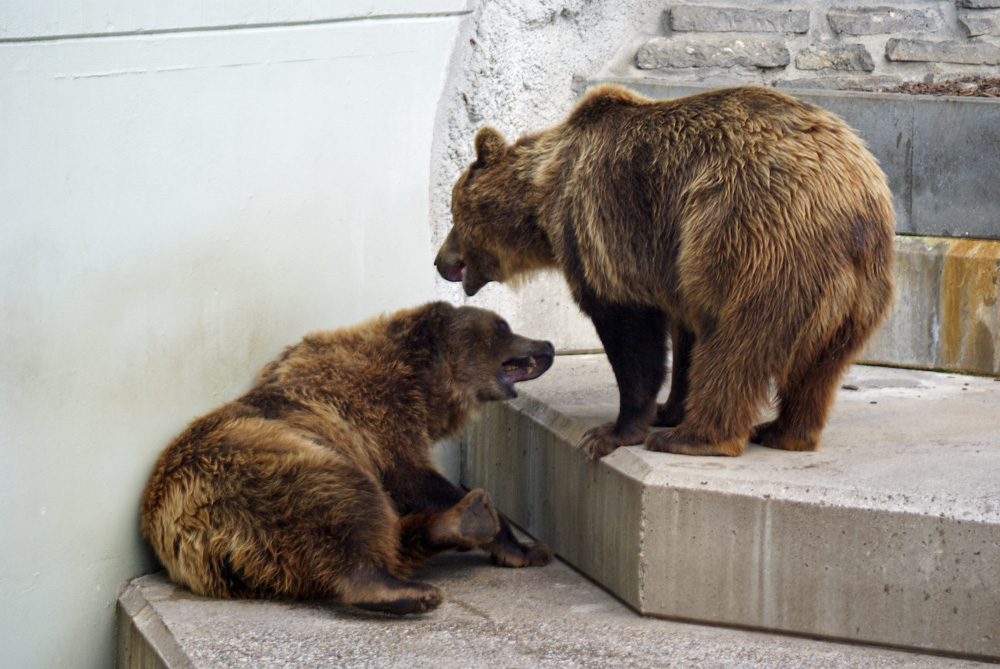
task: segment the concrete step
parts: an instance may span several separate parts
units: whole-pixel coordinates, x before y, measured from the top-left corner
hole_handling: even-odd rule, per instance
[[[526,386],[519,399],[489,407],[464,441],[462,484],[486,488],[511,519],[548,544],[563,558],[640,612],[652,615],[1000,660],[1000,383],[995,379],[856,365],[845,378],[818,452],[782,453],[751,444],[741,458],[698,458],[648,452],[640,447],[623,448],[597,462],[589,462],[574,446],[589,426],[615,418],[618,392],[604,355],[558,356],[552,372]]]
[[[119,599],[118,667],[123,668],[229,667],[353,667],[454,669],[564,667],[649,667],[860,668],[954,669],[986,665],[976,662],[741,630],[694,625],[641,616],[561,562],[534,569],[505,569],[492,566],[483,553],[473,552],[441,556],[417,575],[445,589],[448,599],[432,614],[398,619],[352,610],[334,603],[301,603],[218,600],[198,597],[172,583],[161,574],[140,577],[128,584]]]

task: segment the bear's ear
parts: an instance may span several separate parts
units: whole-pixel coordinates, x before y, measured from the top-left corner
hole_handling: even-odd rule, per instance
[[[484,126],[477,133],[475,137],[475,145],[477,157],[477,162],[484,166],[495,162],[496,158],[504,153],[507,148],[504,138],[498,131],[489,126]]]

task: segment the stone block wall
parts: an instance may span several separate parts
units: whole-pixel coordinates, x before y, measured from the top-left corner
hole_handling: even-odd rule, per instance
[[[633,76],[668,78],[677,81],[701,81],[721,84],[744,83],[771,84],[795,87],[830,88],[890,85],[904,81],[935,81],[965,75],[1000,76],[1000,0],[932,0],[893,5],[875,0],[847,0],[843,2],[813,2],[789,0],[767,3],[753,3],[742,0],[711,0],[707,3],[686,3],[665,7],[659,33],[642,42],[628,67]]]

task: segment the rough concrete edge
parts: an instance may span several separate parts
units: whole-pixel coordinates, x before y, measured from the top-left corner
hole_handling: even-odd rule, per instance
[[[116,655],[118,669],[146,668],[182,669],[193,668],[194,664],[181,647],[152,604],[145,596],[140,583],[145,577],[140,577],[127,583],[117,601],[117,625],[118,633]],[[129,662],[130,657],[135,657],[138,661],[135,665]],[[136,648],[130,648],[130,644],[141,644]]]

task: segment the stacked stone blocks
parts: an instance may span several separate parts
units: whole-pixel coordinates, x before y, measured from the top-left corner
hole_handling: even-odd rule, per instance
[[[645,76],[663,74],[675,80],[758,83],[831,88],[858,85],[878,85],[917,80],[936,80],[965,75],[997,76],[1000,63],[1000,0],[947,0],[891,5],[867,0],[854,0],[852,4],[780,2],[752,5],[736,0],[718,0],[709,4],[681,4],[665,9],[661,34],[646,40],[635,55],[635,65]]]

